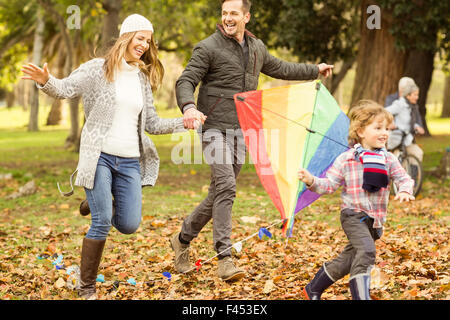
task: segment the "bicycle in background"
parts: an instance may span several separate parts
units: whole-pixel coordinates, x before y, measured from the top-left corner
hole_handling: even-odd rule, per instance
[[[423,170],[422,163],[417,157],[413,155],[408,153],[404,141],[406,136],[406,132],[402,132],[402,137],[400,145],[393,149],[389,151],[393,153],[398,159],[402,166],[414,181],[413,195],[416,196],[418,195],[421,189],[423,180],[424,173]],[[393,182],[393,189],[395,196],[398,191],[397,186]]]

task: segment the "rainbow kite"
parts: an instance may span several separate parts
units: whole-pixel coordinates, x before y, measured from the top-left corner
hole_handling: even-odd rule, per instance
[[[349,122],[348,118],[342,111],[333,97],[319,80],[299,84],[235,94],[234,98],[240,124],[244,135],[245,141],[258,175],[263,186],[284,220],[283,231],[286,236],[291,237],[295,214],[321,196],[305,188],[307,186],[297,178],[297,172],[300,167],[306,168],[315,176],[323,177],[338,155],[347,150],[347,141]]]

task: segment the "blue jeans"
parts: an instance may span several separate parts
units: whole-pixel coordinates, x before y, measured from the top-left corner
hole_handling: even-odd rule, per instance
[[[142,202],[142,191],[139,158],[126,158],[115,156],[109,154],[101,153],[97,166],[93,189],[85,189],[86,194],[91,213],[92,224],[85,238],[97,240],[105,240],[112,225],[120,232],[126,234],[134,233],[138,228],[141,220]],[[115,213],[113,217],[112,198],[114,196]]]

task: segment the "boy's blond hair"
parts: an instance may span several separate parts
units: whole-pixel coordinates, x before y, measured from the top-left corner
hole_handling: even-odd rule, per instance
[[[350,120],[349,134],[348,139],[349,145],[352,146],[357,143],[361,143],[360,138],[357,133],[358,130],[364,128],[368,125],[372,123],[377,116],[382,114],[390,125],[394,120],[392,114],[383,107],[374,101],[370,100],[359,100],[350,110],[348,116]]]

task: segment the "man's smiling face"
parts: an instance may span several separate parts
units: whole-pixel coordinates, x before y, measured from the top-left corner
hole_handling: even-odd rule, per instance
[[[245,25],[249,22],[250,18],[250,13],[248,12],[246,13],[244,12],[242,0],[231,0],[223,3],[222,8],[222,23],[224,30],[227,35],[235,38],[239,41],[242,41],[245,29]]]

